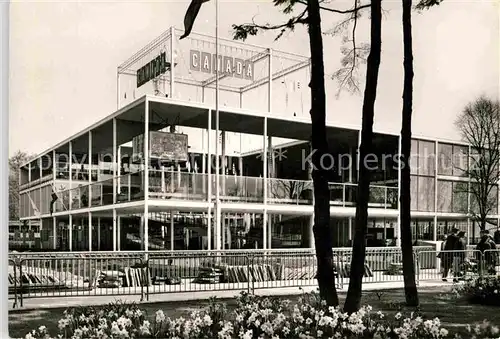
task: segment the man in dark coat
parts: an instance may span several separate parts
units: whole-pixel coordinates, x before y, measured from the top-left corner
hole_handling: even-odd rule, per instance
[[[498,254],[496,251],[496,245],[490,234],[488,230],[482,230],[481,233],[481,238],[479,242],[476,247],[476,250],[481,252],[482,256],[478,262],[483,265],[485,271],[492,275],[496,275],[496,266]],[[484,259],[484,263],[481,262],[483,257]]]
[[[463,276],[464,272],[463,271],[463,267],[465,260],[465,254],[466,246],[465,233],[464,231],[460,231],[457,236],[457,241],[455,242],[455,246],[453,254],[453,267],[454,277],[453,281],[458,283],[458,278]]]
[[[453,252],[441,252],[441,262],[443,269],[442,280],[447,282],[447,276],[449,271],[452,266],[453,262]],[[452,233],[447,236],[445,244],[443,250],[446,251],[452,251],[455,249],[456,243],[458,240],[458,232],[459,230],[453,226]]]
[[[494,232],[494,241],[496,244],[500,244],[500,229]]]

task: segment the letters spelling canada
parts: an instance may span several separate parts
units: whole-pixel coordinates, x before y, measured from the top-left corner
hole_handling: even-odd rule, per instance
[[[244,60],[239,58],[235,58],[227,56],[222,56],[220,54],[218,59],[220,73],[226,75],[253,81],[254,77],[254,65],[252,61]],[[216,74],[216,55],[209,53],[196,50],[190,50],[190,69],[193,71],[197,71]]]

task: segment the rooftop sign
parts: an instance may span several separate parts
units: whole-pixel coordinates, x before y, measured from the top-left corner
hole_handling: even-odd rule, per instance
[[[137,88],[138,88],[153,79],[166,72],[168,67],[169,69],[171,64],[166,62],[166,53],[162,52],[159,56],[152,60],[144,66],[137,70]]]
[[[213,54],[196,50],[190,50],[190,68],[192,71],[196,71],[213,74],[216,74],[217,68],[219,69],[219,73],[227,76],[231,76],[248,80],[253,81],[254,77],[254,62],[232,57],[219,55],[218,60],[218,67],[217,67],[216,62],[217,56]]]

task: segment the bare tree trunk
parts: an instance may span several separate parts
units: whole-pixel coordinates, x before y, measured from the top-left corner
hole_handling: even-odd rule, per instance
[[[339,302],[335,284],[333,265],[333,257],[330,221],[329,188],[325,170],[321,166],[321,157],[328,152],[326,133],[326,100],[324,76],[323,48],[319,0],[308,0],[308,27],[311,55],[311,80],[310,84],[312,101],[310,114],[312,123],[312,148],[314,152],[312,159],[313,168],[314,206],[314,223],[313,230],[314,234],[318,269],[317,277],[321,298],[326,301],[328,305],[337,306]]]
[[[370,177],[370,172],[365,163],[366,156],[371,153],[372,148],[374,111],[380,62],[381,48],[381,0],[372,0],[371,5],[371,47],[369,56],[367,62],[367,67],[366,82],[362,113],[362,122],[360,155],[359,178],[356,203],[355,228],[349,286],[345,303],[344,310],[349,313],[355,312],[360,309],[361,300],[362,280],[364,272],[364,265],[366,250],[366,246],[365,241],[367,229],[368,209]]]
[[[411,20],[412,0],[402,0],[403,14],[402,20],[403,28],[404,62],[403,106],[402,113],[401,147],[403,166],[401,172],[401,195],[400,199],[401,209],[401,238],[403,269],[404,283],[406,303],[409,306],[417,306],[419,303],[418,293],[416,285],[414,260],[413,256],[411,222],[411,188],[410,166],[411,144],[413,85],[413,77],[412,32]]]

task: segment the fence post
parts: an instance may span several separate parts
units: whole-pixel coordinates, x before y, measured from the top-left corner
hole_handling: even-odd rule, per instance
[[[483,273],[486,267],[485,262],[485,254],[484,252],[480,252],[479,255],[479,260],[480,258],[478,265],[478,271],[480,279],[482,276],[483,278]]]
[[[22,270],[22,264],[23,260],[19,258],[17,259],[20,259],[15,261],[19,263],[19,280],[20,284],[19,293],[19,301],[20,307],[23,307],[23,282],[22,275],[23,277]]]
[[[416,285],[419,286],[420,266],[419,268],[419,255],[420,253],[415,250],[414,249],[414,254],[413,252],[414,258],[415,270],[416,276],[415,274],[416,281]]]
[[[247,293],[250,294],[251,289],[251,285],[250,285],[252,280],[251,275],[251,269],[250,264],[251,266],[249,254],[246,255],[247,267],[248,278],[247,287]]]
[[[17,281],[17,264],[15,260],[11,260],[9,261],[13,264],[14,278],[14,299],[13,308],[15,309],[18,305],[18,300]]]
[[[143,280],[141,284],[141,298],[140,300],[141,302],[149,300],[149,272],[148,267],[149,267],[148,263],[148,259],[147,255],[143,257],[145,258],[139,258],[139,261],[143,276]],[[146,292],[144,289],[144,284],[146,284]]]
[[[253,275],[255,271],[254,264],[255,258],[255,254],[252,253],[250,256],[251,256],[251,264],[249,278],[251,281],[251,285],[252,289],[251,292],[253,296],[255,293],[255,287],[254,285],[255,279],[253,279]]]

